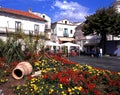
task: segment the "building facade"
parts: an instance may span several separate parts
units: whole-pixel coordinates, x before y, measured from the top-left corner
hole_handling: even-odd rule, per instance
[[[65,19],[63,20],[61,20],[54,23],[52,23],[52,41],[61,41],[62,43],[66,42],[70,42],[74,41],[74,35],[76,26],[77,28],[78,23],[71,23],[69,20]]]
[[[52,38],[51,37],[51,18],[45,14],[43,14],[36,12],[32,12],[32,10],[30,10],[28,11],[46,20],[45,25],[45,32],[48,39]]]
[[[34,34],[44,34],[45,30],[45,24],[46,20],[40,17],[29,12],[25,12],[23,11],[10,9],[4,8],[0,8],[0,37],[4,40],[6,40],[6,33],[8,33],[21,32],[21,31],[25,33],[25,34],[29,34],[30,32]]]
[[[88,54],[90,53],[92,48],[97,47],[97,46],[100,42],[100,36],[96,35],[97,34],[93,34],[85,36],[84,35],[84,34],[82,30],[82,27],[84,23],[82,23],[76,27],[75,38],[75,42],[80,45],[82,51],[80,52],[84,52]]]

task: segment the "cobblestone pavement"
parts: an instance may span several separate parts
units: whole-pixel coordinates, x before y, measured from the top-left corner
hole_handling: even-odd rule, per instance
[[[117,57],[113,56],[115,57],[108,56],[104,56],[101,58],[94,57],[88,56],[76,56],[74,57],[68,57],[69,60],[76,62],[80,64],[87,64],[94,67],[101,68],[101,69],[113,71],[118,72],[120,71],[120,57]]]

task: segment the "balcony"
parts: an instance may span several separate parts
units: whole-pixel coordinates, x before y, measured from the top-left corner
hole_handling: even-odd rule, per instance
[[[0,34],[11,33],[17,32],[16,31],[16,29],[14,28],[0,27]],[[19,33],[20,32],[24,32],[25,34],[29,34],[29,31],[31,30],[26,30],[20,29]]]
[[[63,33],[63,37],[69,37],[69,34],[67,33]]]
[[[27,30],[19,29],[22,31],[16,31],[16,29],[14,28],[0,27],[0,36],[4,36],[5,38],[9,33],[9,35],[13,35],[14,33],[18,33],[15,35],[19,35],[20,32],[24,32],[26,34],[24,35],[29,35],[30,33],[35,36],[39,35],[39,34],[43,36],[46,36],[46,39],[50,39],[50,32],[46,33],[37,31],[39,32],[37,34],[35,31],[31,30]]]

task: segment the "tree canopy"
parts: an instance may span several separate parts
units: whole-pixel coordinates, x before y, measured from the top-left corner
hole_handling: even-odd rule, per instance
[[[84,35],[87,35],[95,33],[101,35],[101,42],[104,46],[105,48],[105,43],[107,39],[106,40],[106,35],[110,34],[113,35],[119,35],[120,33],[120,14],[116,12],[117,11],[113,8],[111,7],[107,8],[104,8],[97,10],[95,14],[91,15],[86,17],[86,22],[85,20],[84,24],[82,28],[83,33],[84,31]]]

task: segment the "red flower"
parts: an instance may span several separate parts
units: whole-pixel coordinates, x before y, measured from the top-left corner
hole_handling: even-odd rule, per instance
[[[89,90],[91,90],[95,88],[97,86],[95,84],[91,83],[90,82],[87,86]],[[96,95],[97,95],[97,94],[96,93]]]
[[[118,87],[120,90],[120,82],[118,82]]]
[[[60,83],[67,85],[69,84],[69,79],[66,77],[61,77],[59,80]]]
[[[49,76],[46,74],[44,74],[43,77],[44,79],[48,79]]]
[[[97,90],[94,90],[94,95],[104,95],[102,93]]]
[[[15,67],[18,65],[19,61],[15,61],[11,63],[10,62],[10,66],[14,68]]]

